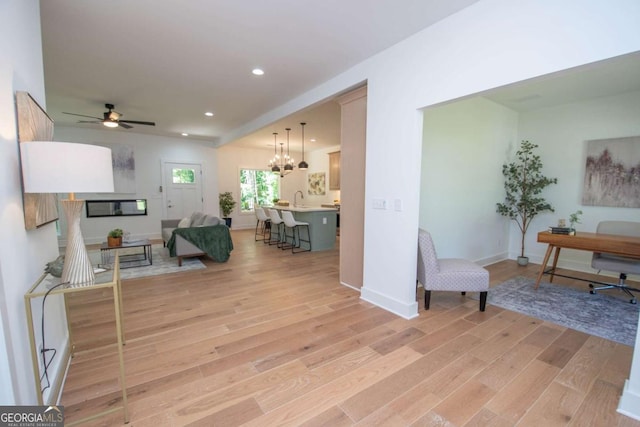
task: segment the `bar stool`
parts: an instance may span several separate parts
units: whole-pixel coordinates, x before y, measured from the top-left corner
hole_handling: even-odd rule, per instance
[[[255,232],[255,241],[262,240],[266,244],[270,238],[271,223],[270,219],[266,214],[262,207],[255,207],[254,210],[257,220]],[[258,236],[262,236],[262,239],[259,239]]]
[[[287,249],[291,248],[292,253],[298,253],[300,252],[311,251],[311,247],[309,223],[307,222],[296,221],[291,211],[282,211],[282,217],[284,224],[284,241],[280,248]],[[307,231],[307,240],[302,239],[300,236],[300,227],[306,227]],[[309,248],[307,249],[296,250],[302,247],[301,242],[309,243]],[[287,229],[291,230],[291,235],[287,235]],[[291,244],[287,243],[289,238],[291,238]]]
[[[280,248],[283,241],[283,234],[281,228],[285,225],[277,210],[273,209],[269,209],[270,222],[271,224],[270,237],[268,242],[270,246],[271,245],[275,244]],[[276,240],[273,239],[275,233],[276,237]]]

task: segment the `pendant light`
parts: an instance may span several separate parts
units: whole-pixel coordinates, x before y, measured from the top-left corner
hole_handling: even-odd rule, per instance
[[[300,124],[302,128],[302,160],[299,164],[298,166],[300,170],[307,170],[308,168],[308,164],[304,159],[304,127],[307,123],[301,122]]]
[[[273,159],[269,162],[269,166],[271,166],[271,171],[274,173],[278,173],[280,172],[280,168],[278,165],[278,159],[279,157],[277,153],[277,132],[273,132],[274,138],[274,155]]]
[[[291,130],[291,128],[286,128],[287,134],[287,153],[285,157],[285,161],[284,170],[287,173],[292,172],[294,168],[294,160],[290,157],[289,144],[289,134]]]

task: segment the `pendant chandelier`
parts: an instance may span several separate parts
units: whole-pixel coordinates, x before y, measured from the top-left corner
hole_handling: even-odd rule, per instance
[[[290,157],[289,144],[289,136],[290,128],[286,128],[287,134],[287,150],[285,154],[283,144],[284,143],[280,142],[280,154],[277,153],[277,137],[278,133],[276,132],[273,133],[274,137],[274,156],[269,163],[272,173],[279,173],[282,178],[293,171],[295,162],[293,158]]]
[[[287,149],[285,154],[284,147],[284,143],[280,141],[280,152],[278,155],[277,146],[278,146],[277,137],[278,133],[274,131],[274,156],[270,161],[268,165],[273,173],[279,174],[283,177],[293,171],[295,167],[295,161],[290,155],[289,147],[290,141],[290,134],[291,128],[286,128],[287,134]],[[302,122],[300,123],[302,130],[302,161],[297,165],[300,170],[308,170],[308,164],[304,159],[304,127],[307,123]]]

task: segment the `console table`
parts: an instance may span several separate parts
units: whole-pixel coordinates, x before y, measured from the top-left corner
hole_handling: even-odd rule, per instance
[[[75,285],[67,284],[60,285],[61,279],[47,273],[43,274],[25,294],[24,298],[35,384],[35,389],[39,405],[44,405],[42,394],[42,388],[37,345],[33,322],[32,301],[36,298],[42,298],[48,295],[64,295],[65,308],[67,316],[67,326],[69,338],[69,346],[62,354],[63,359],[62,366],[67,366],[74,353],[75,347],[69,317],[69,313],[66,295],[72,293],[107,288],[111,288],[113,293],[113,300],[115,312],[117,347],[119,362],[119,377],[122,393],[122,406],[112,408],[68,425],[78,424],[107,414],[122,409],[124,413],[124,422],[128,423],[129,419],[127,403],[123,350],[124,340],[123,307],[121,286],[119,257],[116,255],[113,268],[97,273],[94,281]],[[51,385],[52,389],[51,396],[57,396],[62,386],[62,378],[58,378],[57,382]],[[47,404],[55,404],[55,402],[47,402]]]
[[[609,253],[632,258],[640,258],[640,238],[631,236],[615,235],[599,233],[578,232],[574,235],[554,234],[548,231],[538,232],[537,241],[541,243],[547,243],[548,247],[535,284],[535,289],[537,289],[544,274],[551,274],[550,282],[552,282],[554,277],[558,259],[561,248],[581,250],[592,252],[598,252]],[[547,270],[546,266],[554,247],[555,251],[552,267]]]

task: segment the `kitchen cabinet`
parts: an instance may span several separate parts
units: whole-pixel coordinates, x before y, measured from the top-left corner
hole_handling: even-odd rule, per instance
[[[340,151],[328,153],[329,157],[329,190],[340,190]]]

